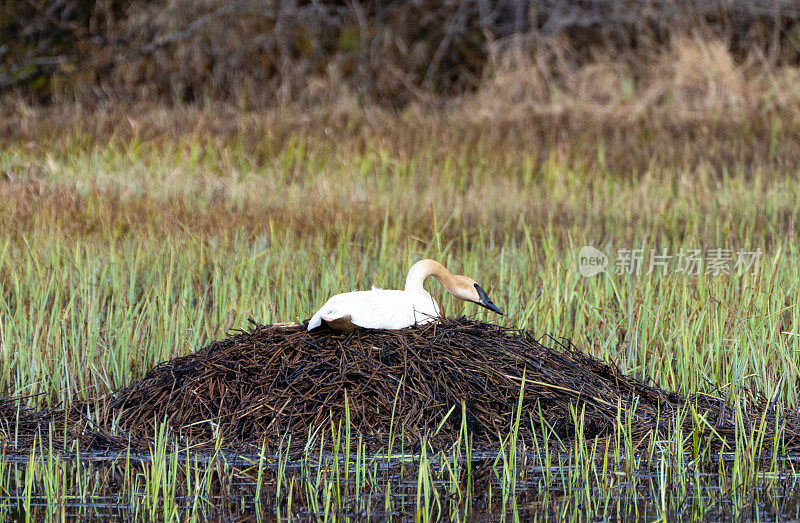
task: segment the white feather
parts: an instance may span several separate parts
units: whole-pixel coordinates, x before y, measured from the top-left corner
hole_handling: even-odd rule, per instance
[[[339,294],[332,297],[319,309],[309,321],[308,330],[319,327],[322,321],[330,322],[349,316],[352,324],[360,327],[374,329],[399,329],[428,322],[441,316],[438,305],[429,293],[398,290],[385,290],[374,288],[369,291],[358,291]]]
[[[358,291],[339,294],[332,297],[315,313],[308,323],[308,331],[318,327],[325,321],[332,329],[347,331],[356,326],[371,329],[399,329],[428,322],[440,317],[440,310],[436,302],[423,286],[426,279],[431,275],[439,281],[447,291],[459,299],[478,303],[498,313],[503,314],[491,301],[481,287],[470,277],[453,275],[441,264],[433,260],[426,259],[417,262],[410,269],[407,275],[404,290],[385,290],[374,287],[369,291]]]

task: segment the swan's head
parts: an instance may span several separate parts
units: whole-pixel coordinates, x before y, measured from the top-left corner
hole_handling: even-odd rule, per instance
[[[450,293],[461,300],[473,302],[492,311],[502,315],[502,311],[493,303],[484,290],[474,279],[461,275],[454,275],[438,262],[426,258],[414,264],[409,271],[406,281],[405,290],[411,292],[423,293],[427,294],[423,287],[423,283],[428,276],[432,276],[439,280]]]
[[[494,304],[485,291],[475,280],[466,276],[458,275],[453,278],[452,283],[452,287],[448,289],[453,295],[462,300],[473,302],[503,316],[503,312]]]

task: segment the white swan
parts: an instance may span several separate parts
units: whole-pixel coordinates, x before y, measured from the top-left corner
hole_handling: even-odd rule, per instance
[[[435,300],[423,287],[424,281],[430,276],[438,279],[449,292],[459,299],[473,302],[502,315],[501,311],[491,300],[476,281],[466,276],[452,274],[441,264],[433,260],[426,259],[413,264],[407,276],[404,290],[385,290],[374,288],[369,291],[350,292],[334,295],[308,321],[307,329],[311,330],[321,326],[323,322],[337,330],[350,330],[355,326],[372,329],[399,329],[428,322],[440,316],[440,310]]]

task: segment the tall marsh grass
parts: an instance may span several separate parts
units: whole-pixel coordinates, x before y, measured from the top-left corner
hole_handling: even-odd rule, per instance
[[[435,107],[409,104],[402,112],[363,106],[356,95],[337,93],[327,105],[251,111],[210,101],[196,106],[133,105],[39,108],[8,98],[0,102],[0,395],[16,396],[29,405],[64,406],[103,395],[134,380],[161,361],[191,352],[253,319],[264,323],[303,320],[333,293],[360,288],[400,286],[411,263],[426,256],[479,280],[508,315],[500,318],[447,298],[436,282],[429,285],[447,315],[474,314],[481,319],[572,339],[577,346],[637,377],[686,394],[701,391],[725,397],[735,410],[738,398],[758,392],[787,408],[800,408],[800,277],[798,243],[800,147],[798,68],[773,66],[763,55],[736,61],[718,40],[689,35],[631,61],[597,58],[577,67],[555,49],[521,47],[496,59],[474,93]],[[0,457],[0,510],[58,518],[67,504],[110,496],[107,485],[119,483],[129,513],[157,519],[204,518],[213,502],[242,493],[238,514],[251,507],[302,518],[370,517],[413,505],[418,520],[481,513],[522,518],[531,505],[559,516],[709,516],[717,492],[733,499],[731,517],[789,510],[797,494],[795,464],[760,429],[775,421],[765,415],[757,426],[737,425],[736,446],[716,455],[700,436],[714,423],[690,408],[679,415],[696,429],[684,434],[681,424],[664,440],[641,445],[626,428],[631,413],[620,412],[614,437],[588,440],[581,429],[582,411],[572,410],[576,441],[560,442],[546,422],[516,418],[513,427],[534,423],[543,439],[534,449],[519,448],[515,433],[498,435],[498,452],[488,458],[472,448],[465,428],[462,444],[446,453],[425,446],[412,452],[403,447],[402,427],[391,426],[393,446],[383,455],[367,455],[363,436],[338,426],[318,436],[336,442],[334,456],[318,452],[323,442],[309,437],[302,457],[283,452],[229,461],[220,442],[213,456],[194,457],[162,430],[141,463],[129,454],[110,465],[66,461],[59,451],[80,455],[78,448],[54,449],[51,435],[43,433],[24,464]],[[715,249],[761,253],[757,266],[718,275],[704,265],[694,274],[648,269],[649,255]],[[631,275],[613,269],[588,279],[580,274],[578,251],[588,244],[613,257],[623,249],[644,249],[643,269]],[[641,487],[655,495],[642,507]]]
[[[664,439],[634,444],[626,422],[619,423],[614,434],[605,438],[586,438],[580,429],[571,441],[560,441],[542,419],[523,419],[518,409],[507,434],[499,434],[496,453],[473,449],[465,419],[460,429],[464,436],[447,449],[435,449],[424,441],[420,449],[369,453],[361,435],[355,438],[350,426],[332,426],[311,436],[305,450],[290,451],[290,437],[275,454],[237,454],[223,451],[222,439],[211,452],[197,453],[175,441],[164,425],[155,431],[150,449],[143,453],[122,452],[114,455],[82,455],[75,443],[67,456],[53,449],[52,435],[41,434],[29,455],[0,463],[0,514],[47,520],[61,519],[67,514],[98,517],[121,516],[175,521],[251,515],[262,518],[330,520],[414,515],[416,521],[467,520],[474,517],[509,520],[548,515],[557,518],[720,518],[797,517],[798,475],[796,461],[773,446],[775,456],[762,460],[763,441],[757,437],[763,426],[737,430],[737,448],[721,453],[712,452],[713,438],[696,439],[696,435],[706,433],[704,419],[693,417],[689,435],[677,423]],[[542,425],[542,438],[532,450],[515,440],[521,423]],[[693,416],[690,406],[677,416]],[[330,453],[318,450],[331,440]]]
[[[360,115],[336,124],[334,116],[319,116],[321,128],[268,114],[260,125],[251,114],[230,121],[208,110],[144,111],[139,117],[40,111],[52,124],[19,115],[19,139],[7,140],[0,151],[0,343],[0,388],[6,395],[42,396],[53,404],[101,395],[132,380],[160,361],[189,352],[254,318],[264,323],[305,319],[334,292],[371,286],[397,288],[411,263],[424,256],[438,259],[455,271],[477,277],[509,315],[485,319],[535,331],[571,337],[576,344],[629,373],[681,392],[751,389],[796,406],[800,337],[797,211],[800,205],[796,170],[786,170],[766,156],[757,164],[717,158],[704,144],[683,142],[708,160],[692,169],[680,160],[656,160],[647,172],[618,172],[589,157],[583,167],[572,161],[587,142],[595,152],[607,147],[604,136],[567,136],[542,164],[524,126],[477,131],[446,126],[453,116],[408,116],[389,127],[385,116]],[[677,254],[683,249],[761,251],[760,263],[745,272],[688,274],[648,269],[646,257],[639,275],[607,273],[587,279],[578,273],[577,252],[584,245],[594,245],[613,258],[620,248]],[[447,314],[485,314],[448,299],[432,284]],[[730,149],[763,137],[741,134]],[[779,146],[797,149],[789,138]]]

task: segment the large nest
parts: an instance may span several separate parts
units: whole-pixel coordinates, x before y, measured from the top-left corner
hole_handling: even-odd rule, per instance
[[[179,436],[195,443],[210,442],[220,435],[228,442],[266,443],[273,449],[288,434],[303,445],[310,435],[344,425],[348,409],[351,430],[375,446],[387,444],[391,426],[406,445],[417,445],[422,437],[440,446],[452,444],[462,432],[462,419],[477,446],[496,447],[499,436],[510,433],[525,377],[520,437],[531,441],[543,418],[561,438],[573,436],[575,416],[583,418],[583,433],[587,438],[612,434],[619,419],[625,420],[638,442],[650,435],[664,435],[677,414],[688,401],[709,420],[719,444],[734,439],[735,423],[732,410],[721,400],[702,395],[687,398],[623,375],[618,369],[581,352],[565,341],[536,339],[524,332],[463,319],[441,321],[397,331],[359,330],[347,334],[324,331],[308,333],[301,327],[260,326],[211,345],[193,354],[163,363],[126,388],[116,392],[110,402],[107,416],[135,438],[150,438],[164,419]],[[784,409],[781,423],[786,425],[785,448],[800,448],[800,415]],[[743,407],[744,415],[759,421],[765,408],[774,412],[775,406],[761,400]]]

